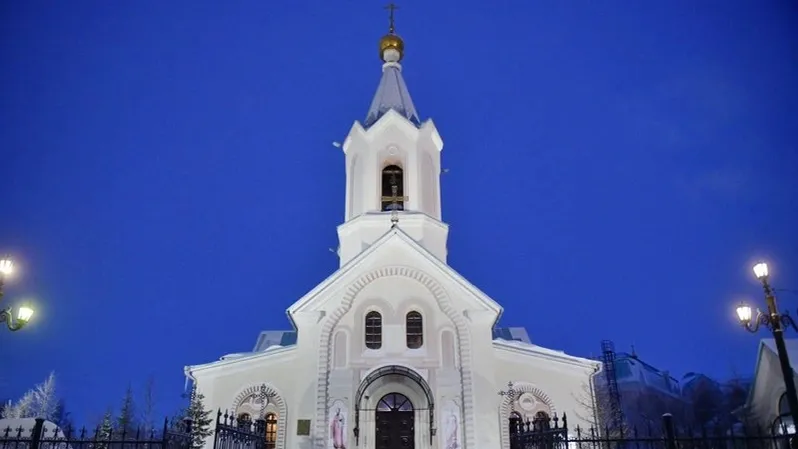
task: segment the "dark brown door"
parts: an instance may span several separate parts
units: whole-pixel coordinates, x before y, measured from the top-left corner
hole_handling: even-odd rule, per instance
[[[414,448],[414,414],[413,407],[409,400],[403,395],[396,393],[390,393],[382,398],[378,403],[376,415],[376,449],[410,449]]]

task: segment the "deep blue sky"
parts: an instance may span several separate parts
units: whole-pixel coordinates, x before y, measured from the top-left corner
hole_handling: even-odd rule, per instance
[[[76,2],[2,2],[0,94],[0,251],[13,253],[20,265],[19,278],[8,284],[6,303],[33,297],[39,312],[25,332],[0,332],[0,397],[16,397],[55,369],[62,392],[78,420],[94,421],[108,404],[117,406],[128,382],[137,388],[154,374],[162,413],[180,402],[184,365],[211,361],[226,353],[250,350],[260,330],[289,328],[283,310],[337,268],[335,228],[344,214],[344,157],[330,142],[343,140],[354,120],[363,120],[381,73],[376,44],[388,25],[382,1],[91,1]],[[611,338],[622,351],[634,343],[641,358],[678,376],[689,370],[721,376],[753,370],[757,339],[736,326],[732,308],[739,297],[761,298],[749,265],[761,256],[772,262],[776,286],[798,289],[798,240],[795,233],[798,198],[798,8],[793,1],[580,1],[568,2],[408,0],[397,13],[397,31],[406,40],[405,78],[422,117],[433,117],[444,139],[443,212],[451,227],[450,264],[505,307],[504,325],[526,326],[534,343],[584,356],[598,353],[600,339]],[[781,305],[795,310],[798,296],[783,294]]]

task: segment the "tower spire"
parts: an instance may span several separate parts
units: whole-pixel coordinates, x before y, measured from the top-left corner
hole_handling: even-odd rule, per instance
[[[378,88],[368,112],[363,126],[369,127],[388,111],[392,109],[417,125],[421,122],[419,116],[413,104],[401,73],[402,68],[400,64],[404,53],[404,43],[401,37],[395,33],[395,11],[398,7],[393,2],[384,7],[389,13],[389,32],[381,38],[379,44],[379,53],[383,63],[383,74]]]

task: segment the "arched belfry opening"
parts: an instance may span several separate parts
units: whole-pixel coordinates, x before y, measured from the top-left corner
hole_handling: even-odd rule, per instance
[[[404,196],[404,175],[403,170],[399,165],[391,164],[382,169],[381,177],[381,210],[384,211],[404,210],[404,202],[406,198]]]

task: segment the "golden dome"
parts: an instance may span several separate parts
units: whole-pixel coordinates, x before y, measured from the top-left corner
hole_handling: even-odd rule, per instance
[[[403,56],[404,46],[403,40],[397,35],[393,33],[389,33],[381,38],[379,46],[379,50],[380,58],[385,62],[386,62],[384,54],[386,50],[392,49],[396,50],[399,54],[399,60],[401,60]]]

